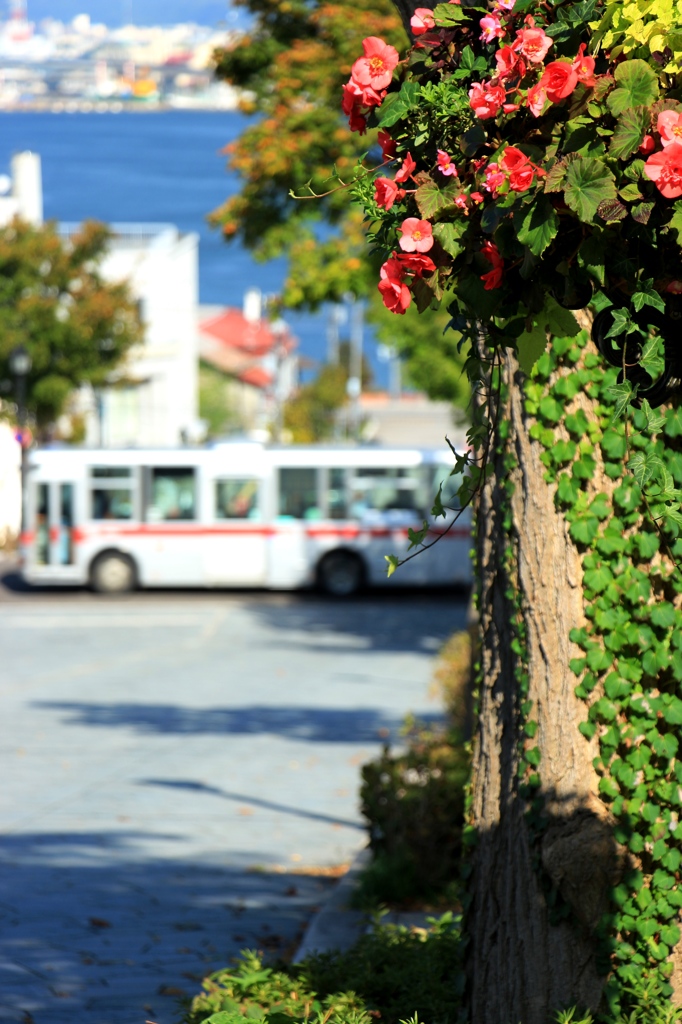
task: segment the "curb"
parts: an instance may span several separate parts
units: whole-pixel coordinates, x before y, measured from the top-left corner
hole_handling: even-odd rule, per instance
[[[356,854],[349,869],[339,882],[316,915],[311,920],[292,962],[297,964],[311,954],[325,953],[334,950],[344,951],[350,948],[360,937],[367,925],[368,915],[363,911],[351,909],[348,904],[358,883],[359,876],[371,859],[370,847],[365,847]]]

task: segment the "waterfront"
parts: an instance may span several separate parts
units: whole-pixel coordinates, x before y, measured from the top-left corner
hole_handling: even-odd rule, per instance
[[[265,294],[279,291],[286,271],[284,259],[259,265],[239,243],[228,244],[206,223],[206,215],[239,187],[236,175],[227,172],[220,150],[242,130],[246,119],[237,112],[222,113],[173,111],[108,114],[5,113],[0,115],[0,173],[8,169],[11,153],[28,148],[42,155],[45,217],[70,222],[92,217],[108,222],[172,222],[183,231],[197,231],[200,236],[200,298],[202,303],[241,306],[244,288],[258,285]],[[326,348],[324,315],[286,314],[300,341],[302,355],[315,360],[324,359]]]

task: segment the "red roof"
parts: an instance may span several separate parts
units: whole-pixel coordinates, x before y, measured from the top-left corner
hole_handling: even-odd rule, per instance
[[[260,366],[252,366],[237,374],[242,381],[248,384],[264,389],[268,387],[272,384],[272,376]]]
[[[288,350],[292,346],[293,339],[288,330],[281,339],[271,330],[267,319],[254,322],[247,321],[239,309],[228,308],[218,315],[200,323],[199,327],[202,332],[210,335],[229,346],[240,350],[254,356],[261,356],[269,353],[279,341],[283,340]]]

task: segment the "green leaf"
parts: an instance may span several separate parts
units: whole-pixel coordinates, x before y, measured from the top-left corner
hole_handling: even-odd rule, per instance
[[[391,577],[399,565],[399,560],[397,556],[393,555],[385,555],[384,557],[388,564],[387,567],[387,577]]]
[[[628,468],[641,487],[659,473],[663,471],[664,467],[661,457],[650,451],[645,450],[633,453],[628,461]]]
[[[580,332],[580,327],[573,313],[569,310],[563,307],[551,296],[547,296],[545,300],[545,305],[543,313],[547,329],[551,334],[557,337],[576,337]]]
[[[643,59],[630,59],[618,65],[615,72],[616,88],[607,96],[607,105],[614,116],[620,115],[623,111],[641,106],[648,107],[657,99],[659,91],[658,78],[656,74]]]
[[[632,303],[636,311],[640,311],[644,305],[649,305],[664,313],[665,311],[665,304],[660,295],[655,289],[653,285],[653,279],[649,279],[641,282],[632,296]]]
[[[535,363],[545,350],[547,346],[547,334],[543,326],[534,323],[531,330],[524,330],[517,340],[517,351],[519,364],[524,373],[530,374]]]
[[[632,155],[640,146],[644,136],[651,126],[651,113],[644,105],[631,109],[625,110],[619,118],[609,145],[609,155],[616,159],[625,159]],[[641,198],[638,194],[633,198]]]
[[[645,341],[643,346],[639,364],[654,380],[664,371],[665,362],[662,350],[663,346],[661,337],[654,336],[649,338]]]
[[[612,423],[616,420],[622,417],[637,389],[633,387],[630,381],[626,379],[620,384],[611,385],[607,390],[607,396],[614,406],[612,418]]]
[[[430,220],[436,219],[443,212],[455,209],[454,201],[460,190],[451,184],[441,188],[432,180],[416,188],[415,199],[422,218]]]
[[[438,26],[447,27],[452,25],[456,25],[465,20],[470,16],[465,9],[457,5],[446,3],[440,3],[433,10],[434,20]]]
[[[411,81],[403,83],[399,92],[388,97],[379,109],[377,123],[382,127],[390,127],[407,116],[415,106],[421,90],[420,85],[416,82]]]
[[[674,210],[673,215],[668,224],[669,229],[674,230],[677,234],[678,244],[682,244],[682,202],[677,202],[674,206]]]
[[[564,196],[567,205],[583,222],[592,223],[602,202],[616,197],[616,188],[614,176],[601,160],[581,157],[569,164],[566,174]]]
[[[441,222],[434,225],[433,234],[445,251],[454,258],[461,254],[466,249],[461,239],[468,225],[464,223]]]
[[[528,246],[531,252],[537,256],[541,255],[558,232],[559,222],[557,215],[551,202],[546,196],[540,195],[534,202],[524,207],[515,214],[513,220],[518,240],[523,244]]]

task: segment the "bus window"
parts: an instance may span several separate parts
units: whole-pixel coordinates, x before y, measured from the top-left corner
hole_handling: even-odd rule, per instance
[[[442,484],[441,501],[444,507],[453,510],[458,510],[460,507],[460,502],[458,496],[458,491],[462,483],[462,474],[452,474],[452,467],[445,464],[434,466],[431,485],[432,495],[433,500],[437,494],[439,486]]]
[[[91,476],[96,479],[123,479],[132,477],[132,467],[106,466],[93,466],[91,469]]]
[[[49,564],[49,546],[50,497],[48,484],[39,484],[37,490],[36,540],[36,560],[38,564],[45,565]]]
[[[127,488],[108,487],[104,488],[94,487],[92,491],[92,520],[129,520],[133,518],[133,499],[132,490]]]
[[[215,500],[215,515],[217,520],[234,519],[260,519],[258,479],[236,478],[216,481]]]
[[[66,565],[73,564],[73,544],[72,531],[74,524],[74,489],[72,483],[60,484],[60,511],[59,534],[59,547],[58,558],[59,564]]]
[[[280,468],[279,473],[279,502],[278,513],[280,517],[299,519],[321,519],[321,511],[318,504],[317,477],[317,470],[313,468]]]
[[[337,520],[347,519],[349,515],[348,504],[348,498],[346,484],[346,469],[337,467],[329,470],[327,496],[327,501],[328,515],[330,519]]]
[[[406,469],[390,468],[363,468],[353,471],[350,478],[351,512],[355,518],[361,518],[363,514],[373,511],[414,511],[423,516],[428,501],[419,469],[415,467]]]
[[[147,520],[153,522],[179,520],[196,520],[196,477],[194,468],[170,468],[164,467],[151,469],[151,502],[147,509]]]

